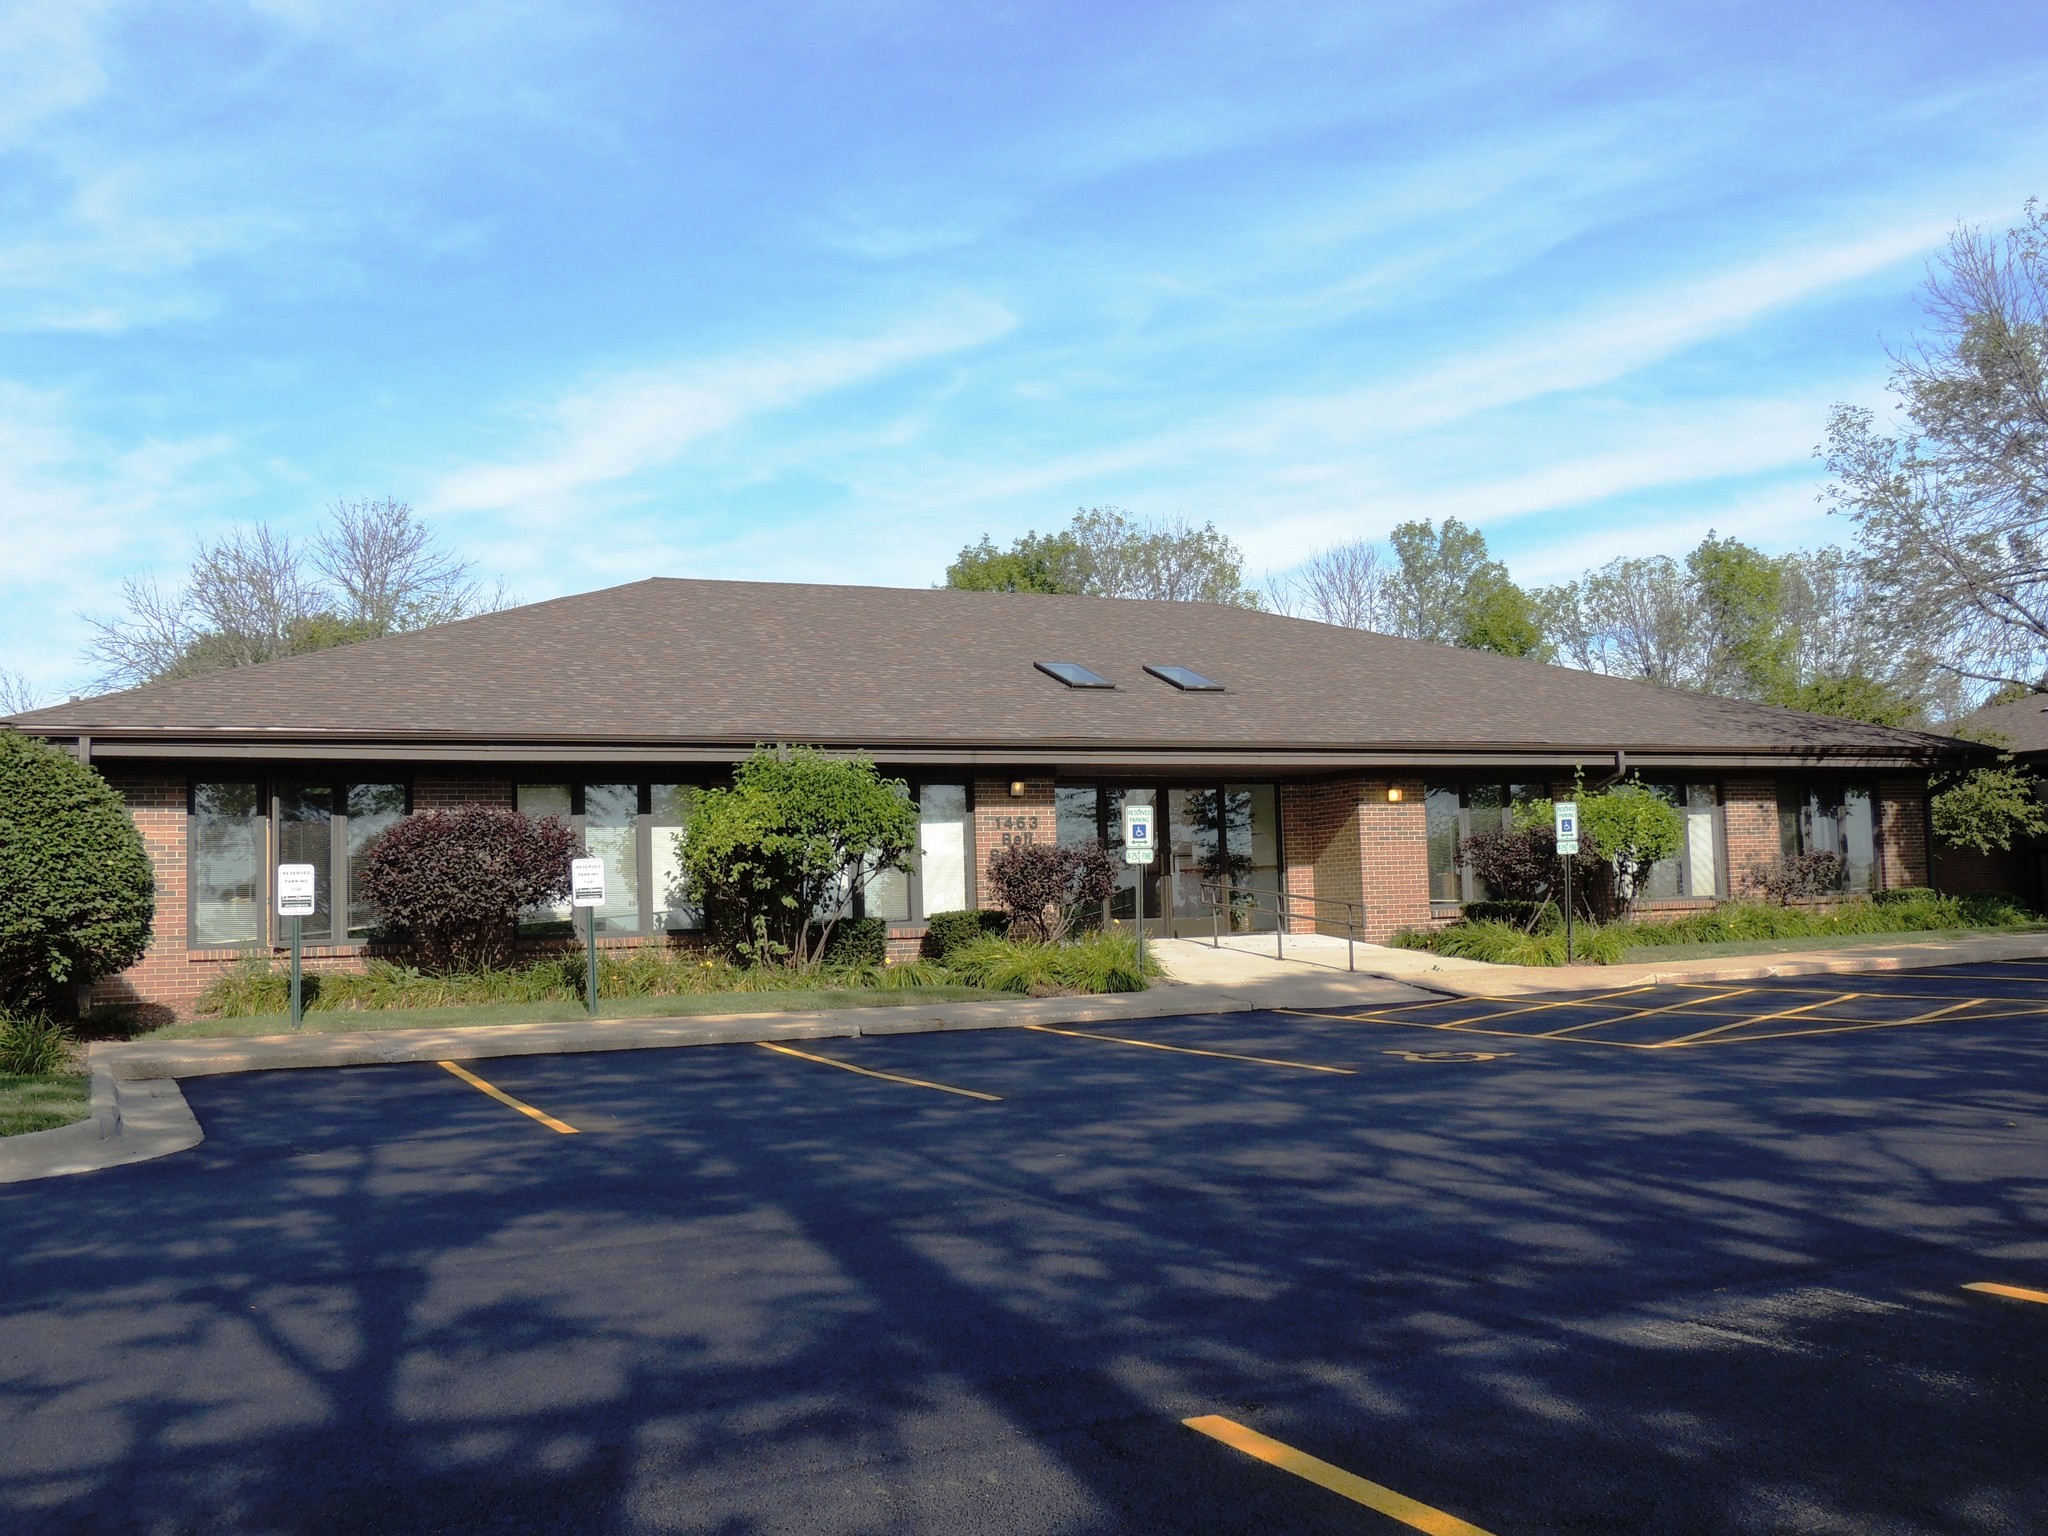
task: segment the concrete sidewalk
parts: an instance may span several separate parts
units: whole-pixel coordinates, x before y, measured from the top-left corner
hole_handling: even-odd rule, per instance
[[[2048,958],[2048,934],[2036,933],[1920,941],[1896,938],[1834,947],[1612,965],[1557,967],[1506,966],[1363,943],[1356,945],[1357,972],[1461,996],[1504,998],[1689,981],[1715,982],[1832,974],[1869,974],[2008,960]],[[1345,940],[1313,935],[1288,936],[1284,960],[1275,958],[1272,935],[1232,935],[1218,950],[1205,941],[1165,940],[1155,946],[1163,965],[1178,978],[1254,990],[1296,975],[1341,974],[1346,963]]]

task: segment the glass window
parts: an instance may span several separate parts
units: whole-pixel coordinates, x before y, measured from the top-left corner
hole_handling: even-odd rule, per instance
[[[515,804],[518,812],[535,819],[554,817],[567,824],[572,821],[572,793],[567,784],[521,785],[516,787]],[[551,932],[570,921],[573,909],[565,898],[559,903],[527,909],[521,916],[520,927],[522,932]]]
[[[252,782],[195,784],[189,845],[189,881],[192,943],[199,948],[260,943],[263,936],[263,865],[265,837],[258,785]]]
[[[1457,857],[1460,821],[1460,792],[1455,786],[1425,786],[1424,795],[1430,898],[1433,902],[1454,903],[1462,900],[1462,889]]]
[[[971,865],[970,824],[967,787],[963,784],[937,785],[922,785],[919,797],[919,876],[923,915],[966,909],[970,901],[968,874]]]
[[[598,933],[635,934],[640,931],[638,835],[639,784],[591,784],[584,787],[585,819],[584,843],[588,855],[602,860],[605,867],[605,903],[594,909]]]
[[[1226,785],[1223,792],[1225,858],[1233,886],[1240,891],[1261,892],[1273,897],[1280,889],[1279,835],[1276,788],[1271,785]],[[1278,901],[1259,903],[1236,901],[1231,917],[1233,929],[1271,929],[1278,921]]]
[[[406,814],[406,793],[403,784],[361,784],[349,786],[346,797],[348,878],[348,936],[352,939],[366,938],[381,924],[381,913],[359,895],[358,874],[371,843]]]
[[[1843,858],[1845,890],[1866,891],[1874,885],[1876,860],[1872,795],[1867,785],[1821,784],[1808,786],[1780,786],[1779,801],[1781,849],[1787,858],[1807,853],[1833,853]]]
[[[1204,915],[1210,912],[1214,898],[1204,898],[1203,886],[1220,884],[1230,872],[1226,865],[1222,840],[1221,791],[1216,789],[1174,789],[1169,791],[1168,828],[1173,882],[1174,912],[1183,915]]]
[[[1064,846],[1077,846],[1099,839],[1098,815],[1100,791],[1095,785],[1062,785],[1055,788],[1055,821],[1057,842]]]
[[[702,911],[689,900],[681,849],[690,814],[699,791],[695,785],[656,785],[651,789],[650,846],[649,870],[654,929],[658,932],[696,931],[703,927]]]
[[[1685,895],[1710,899],[1721,894],[1718,857],[1719,839],[1717,831],[1717,787],[1712,784],[1693,783],[1688,785],[1683,813],[1685,820]]]
[[[299,919],[302,939],[324,941],[333,938],[333,875],[332,862],[334,791],[330,785],[282,784],[277,791],[278,836],[277,863],[311,865],[315,871],[315,913]],[[289,933],[288,920],[280,918],[277,931],[282,935]]]

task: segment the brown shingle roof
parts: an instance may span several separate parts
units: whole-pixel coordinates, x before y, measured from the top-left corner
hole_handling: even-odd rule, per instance
[[[22,727],[107,740],[276,742],[291,738],[404,749],[423,742],[626,744],[651,748],[782,740],[886,749],[895,744],[1041,753],[1282,752],[1369,754],[1526,750],[1544,753],[1847,756],[1907,762],[1956,749],[1946,738],[1815,716],[1289,618],[1211,605],[958,591],[654,579],[353,646],[67,704],[16,717]],[[1035,660],[1079,661],[1115,682],[1115,692],[1071,690],[1031,666]],[[1143,672],[1144,663],[1187,665],[1226,685],[1223,693],[1182,692]]]
[[[1970,716],[1968,723],[1973,732],[1995,733],[2001,745],[2018,754],[2027,754],[2048,751],[2048,695],[2034,694],[2011,702],[1983,707]]]

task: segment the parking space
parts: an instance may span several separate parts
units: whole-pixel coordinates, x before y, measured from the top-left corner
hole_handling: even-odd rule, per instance
[[[878,1531],[2017,1532],[2048,1527],[2048,1461],[2038,1411],[2048,1380],[2048,968],[2007,967],[1596,993],[1567,999],[1197,1017],[1132,1023],[256,1075],[188,1083],[207,1143],[164,1162],[0,1193],[0,1526],[42,1530]]]
[[[2048,962],[2022,961],[1878,976],[1765,979],[1735,983],[1685,982],[1641,985],[1527,1000],[1455,998],[1417,1002],[1386,1008],[1305,1012],[1310,1017],[1516,1038],[1559,1039],[1639,1050],[1687,1049],[1921,1025],[2040,1017]]]

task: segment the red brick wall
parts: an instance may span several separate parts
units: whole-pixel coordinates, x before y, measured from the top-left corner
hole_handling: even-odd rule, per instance
[[[1024,779],[1025,794],[1014,799],[1010,793],[1010,781],[976,780],[973,790],[974,883],[970,898],[978,907],[992,905],[987,873],[989,859],[1005,845],[1021,842],[1056,843],[1057,833],[1054,805],[1054,781],[1050,778]]]
[[[420,811],[446,809],[468,803],[476,803],[513,809],[515,802],[515,784],[506,781],[466,780],[440,780],[419,778],[414,781],[412,803],[414,809]]]
[[[1383,939],[1403,928],[1425,926],[1430,922],[1425,811],[1421,779],[1343,779],[1281,786],[1284,880],[1289,894],[1363,903],[1365,937]],[[1306,901],[1290,926],[1295,931],[1341,932],[1344,914],[1338,907],[1319,907],[1312,919]],[[1391,787],[1400,788],[1401,801],[1387,799]]]

